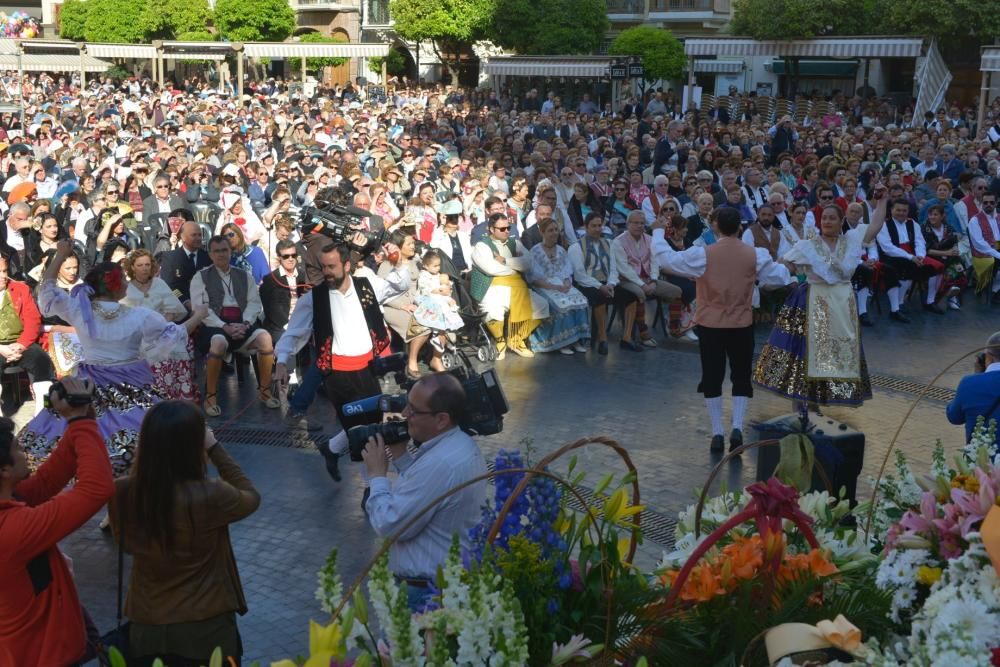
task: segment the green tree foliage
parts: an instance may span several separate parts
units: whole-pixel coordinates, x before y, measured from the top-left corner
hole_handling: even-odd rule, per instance
[[[390,76],[402,77],[408,73],[408,63],[405,55],[397,49],[391,48],[385,57],[374,57],[369,59],[368,63],[368,67],[370,71],[377,74],[381,74],[383,61],[385,62],[387,75]]]
[[[59,34],[61,38],[66,39],[81,41],[85,38],[85,25],[89,6],[89,3],[82,0],[67,0],[63,3],[59,18]]]
[[[627,56],[637,55],[642,57],[645,70],[645,77],[649,82],[661,79],[677,79],[681,77],[686,61],[682,43],[667,30],[646,26],[638,26],[624,31],[615,38],[608,50],[610,55]]]
[[[307,70],[318,70],[324,67],[333,67],[341,65],[347,62],[349,58],[327,57],[307,57],[306,62]],[[344,43],[345,40],[331,37],[315,32],[302,35],[300,39],[300,43]],[[301,67],[301,59],[293,57],[290,61],[290,66],[293,71],[298,71]]]
[[[406,40],[419,41],[429,40],[436,54],[450,71],[453,81],[457,81],[457,53],[463,45],[468,46],[485,36],[494,18],[497,0],[390,0],[390,11],[396,32]]]
[[[84,24],[84,38],[89,42],[139,43],[146,41],[145,23],[144,19],[146,14],[145,4],[134,0],[86,0],[88,7]]]
[[[1000,13],[996,4],[974,0],[922,0],[910,3],[891,2],[887,0],[870,0],[871,24],[881,26],[881,31],[887,34],[908,34],[926,37],[937,37],[945,50],[951,44],[973,41],[979,44],[991,43],[996,35],[1000,35]]]
[[[829,35],[873,34],[875,28],[866,22],[865,0],[826,0],[820,3],[813,0],[735,0],[733,20],[729,29],[733,34],[749,36],[759,40],[784,40]]]
[[[498,0],[496,19],[490,31],[490,38],[499,45],[525,55],[587,54],[595,52],[600,46],[608,30],[607,5],[605,0]]]
[[[223,39],[234,41],[282,41],[288,37],[296,27],[295,12],[286,0],[218,0],[215,6],[215,25],[219,30]]]
[[[146,9],[145,23],[144,28],[148,39],[181,39],[180,35],[185,33],[202,32],[207,33],[206,27],[212,19],[212,13],[207,0],[149,0]],[[214,41],[213,38],[195,41]]]

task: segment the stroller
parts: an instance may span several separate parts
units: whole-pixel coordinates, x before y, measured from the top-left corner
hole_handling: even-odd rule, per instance
[[[460,352],[467,356],[473,356],[481,362],[491,364],[496,360],[499,350],[485,326],[485,315],[479,311],[478,306],[470,296],[466,283],[447,256],[443,254],[441,271],[452,278],[453,296],[459,306],[459,313],[465,326],[454,332],[448,332],[450,344],[442,353],[442,363],[447,370],[461,365]]]

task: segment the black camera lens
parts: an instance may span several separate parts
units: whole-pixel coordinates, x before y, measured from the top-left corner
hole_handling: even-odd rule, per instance
[[[356,426],[348,429],[348,436],[350,459],[356,462],[363,461],[362,452],[370,438],[381,434],[385,443],[397,443],[409,440],[408,427],[406,421],[392,421],[381,423]]]

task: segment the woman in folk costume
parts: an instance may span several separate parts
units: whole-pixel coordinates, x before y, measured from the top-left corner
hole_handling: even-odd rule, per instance
[[[68,294],[56,286],[56,278],[61,264],[72,255],[72,242],[65,240],[59,242],[57,252],[48,265],[38,292],[39,307],[44,316],[57,315],[75,327],[84,351],[84,361],[77,366],[76,376],[92,379],[96,386],[94,402],[99,428],[108,448],[115,475],[125,474],[131,465],[141,423],[147,409],[161,399],[154,389],[154,380],[149,364],[165,360],[176,347],[183,346],[189,334],[207,314],[207,308],[199,305],[183,325],[169,323],[162,315],[146,308],[126,306],[118,302],[126,295],[127,285],[123,269],[116,264],[102,263],[90,270],[83,283]],[[44,410],[26,425],[19,438],[34,465],[39,464],[54,449],[67,423],[51,410]]]
[[[487,326],[499,349],[499,359],[503,358],[507,349],[522,357],[534,357],[527,343],[530,335],[549,314],[548,301],[532,292],[525,281],[524,274],[530,270],[530,260],[520,242],[510,238],[512,221],[503,213],[495,213],[488,219],[488,233],[473,248],[472,254],[473,266],[469,293],[486,315]],[[504,325],[505,315],[507,319],[506,336]]]
[[[863,247],[873,240],[884,223],[886,212],[885,191],[881,186],[879,203],[870,225],[860,224],[842,234],[842,211],[834,204],[822,209],[819,238],[798,241],[785,256],[784,260],[806,269],[806,281],[794,290],[779,313],[774,328],[757,361],[753,377],[755,385],[795,400],[803,413],[808,404],[827,405],[833,404],[858,405],[872,396],[869,376],[861,345],[859,319],[851,279],[862,259]]]

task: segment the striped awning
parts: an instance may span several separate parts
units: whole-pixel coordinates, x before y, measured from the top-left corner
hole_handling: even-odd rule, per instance
[[[942,104],[946,92],[953,77],[938,49],[935,41],[932,41],[927,54],[918,65],[915,76],[919,90],[912,115],[914,119],[922,119],[925,112],[935,110]]]
[[[38,72],[76,72],[81,71],[95,73],[104,72],[111,67],[112,63],[98,59],[88,55],[45,55],[27,54],[21,57],[21,66],[25,71]],[[18,69],[18,56],[10,54],[0,54],[0,69]]]
[[[552,58],[540,57],[494,57],[485,63],[484,70],[487,75],[557,77],[607,78],[612,59],[603,57]]]
[[[369,57],[383,57],[387,55],[390,49],[390,44],[372,43],[321,43],[279,42],[277,43],[245,43],[244,48],[245,55],[252,58],[267,58],[282,59],[307,57],[325,57],[346,58]]]
[[[92,43],[85,44],[85,49],[88,54],[98,58],[120,58],[143,59],[151,59],[156,57],[156,47],[151,45],[139,44]]]
[[[981,63],[980,71],[984,72],[1000,72],[1000,47],[994,46],[990,46],[982,48]]]
[[[748,38],[732,37],[733,38],[690,38],[683,41],[686,56],[757,56],[875,58],[913,58],[922,55],[923,42],[922,38],[888,37],[817,38],[805,40],[771,41],[759,41]]]
[[[695,60],[694,72],[699,73],[738,73],[743,71],[745,65],[744,61],[724,60]]]

